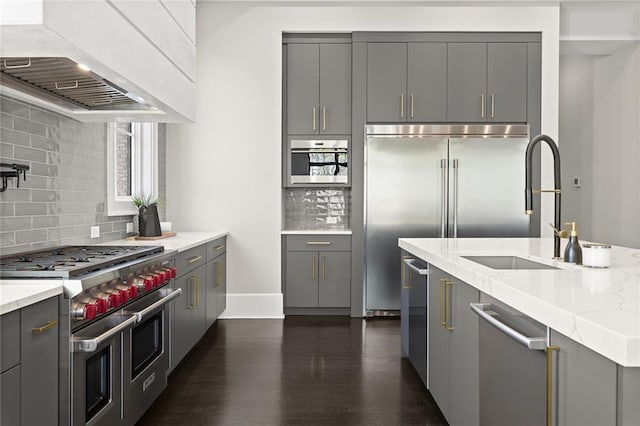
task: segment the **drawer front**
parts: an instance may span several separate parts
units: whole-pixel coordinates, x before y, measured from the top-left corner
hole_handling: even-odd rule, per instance
[[[183,275],[206,263],[207,257],[207,247],[205,243],[201,245],[193,248],[179,254],[176,260],[177,275],[178,277]]]
[[[223,237],[207,243],[207,262],[221,255],[222,254],[226,253],[226,237]]]
[[[20,363],[20,310],[16,310],[12,312],[1,316],[0,319],[0,372],[3,372]]]
[[[289,235],[287,238],[287,251],[351,251],[351,236],[347,235]]]

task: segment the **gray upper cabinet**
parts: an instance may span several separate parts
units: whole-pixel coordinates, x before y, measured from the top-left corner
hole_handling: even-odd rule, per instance
[[[287,130],[290,135],[335,134],[351,134],[351,45],[347,43],[289,43],[287,47],[287,80],[286,84],[287,96]]]
[[[372,122],[437,122],[446,120],[446,108],[447,54],[446,43],[427,43],[368,43],[367,50],[367,121]]]
[[[465,43],[448,43],[447,120],[451,122],[527,122],[527,58],[528,60],[527,43]]]

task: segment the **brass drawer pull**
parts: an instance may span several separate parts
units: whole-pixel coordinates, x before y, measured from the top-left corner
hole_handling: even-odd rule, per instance
[[[52,320],[41,326],[40,327],[32,328],[32,333],[36,334],[37,333],[42,333],[54,327],[58,324],[58,320]]]
[[[306,245],[329,245],[332,243],[329,241],[307,241]]]
[[[225,245],[221,244],[222,245],[218,245],[214,247],[213,246],[213,250],[217,251],[225,248]]]
[[[195,256],[188,260],[187,263],[191,264],[196,262],[202,259],[204,257],[199,255],[197,256]]]

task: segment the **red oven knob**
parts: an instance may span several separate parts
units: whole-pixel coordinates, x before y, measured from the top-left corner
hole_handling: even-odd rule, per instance
[[[125,303],[128,301],[129,297],[127,290],[119,290],[118,293],[120,297],[120,303],[124,304]]]
[[[154,276],[156,280],[156,286],[161,286],[165,281],[165,277],[163,272],[162,272],[159,271],[154,273]]]
[[[130,299],[134,299],[139,296],[137,295],[139,294],[138,289],[136,286],[132,285],[127,290],[129,298]]]
[[[172,278],[176,278],[177,274],[177,269],[175,267],[172,267],[170,268],[169,269],[171,275],[169,276]]]
[[[154,282],[152,278],[148,276],[147,276],[145,277],[144,278],[144,287],[145,291],[151,291],[154,285]]]
[[[109,304],[111,308],[117,308],[120,304],[120,298],[118,293],[110,293],[108,297]]]
[[[106,312],[108,308],[108,302],[106,299],[102,298],[98,298],[95,303],[96,307],[97,314],[101,314],[106,313]]]
[[[95,318],[97,312],[96,305],[92,303],[88,303],[84,305],[83,311],[83,315],[85,320],[91,320]]]

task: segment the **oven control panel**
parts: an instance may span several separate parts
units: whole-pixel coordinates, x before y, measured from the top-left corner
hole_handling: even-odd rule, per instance
[[[176,269],[171,262],[165,261],[130,273],[125,276],[96,285],[73,297],[71,305],[71,316],[73,320],[73,327],[120,309],[125,305],[146,295],[166,285],[176,277]]]

